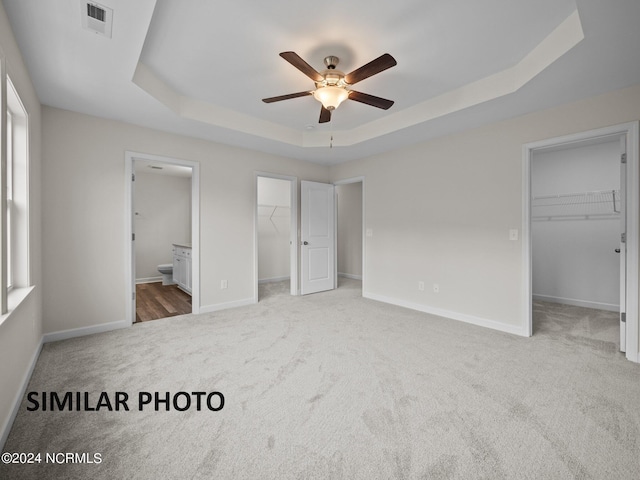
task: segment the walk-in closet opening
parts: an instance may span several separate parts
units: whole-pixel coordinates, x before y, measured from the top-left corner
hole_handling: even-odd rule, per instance
[[[621,351],[630,361],[638,361],[639,286],[640,186],[638,181],[640,159],[639,150],[640,126],[637,121],[538,141],[523,145],[523,260],[524,312],[527,328],[524,334],[535,335],[543,323],[534,326],[534,319],[552,315],[555,335],[577,336],[611,353]]]
[[[292,177],[264,175],[256,175],[256,256],[257,302],[270,296],[281,294],[297,295],[297,210],[295,202],[296,197],[297,180]]]
[[[612,135],[579,142],[534,150],[531,160],[531,205],[532,283],[534,318],[553,317],[559,321],[552,323],[558,328],[557,335],[570,335],[579,327],[588,332],[591,341],[597,341],[611,350],[625,350],[620,340],[620,313],[624,311],[624,295],[626,284],[623,236],[626,231],[625,202],[626,166],[623,162],[625,135]],[[533,331],[535,336],[538,327],[534,320]]]

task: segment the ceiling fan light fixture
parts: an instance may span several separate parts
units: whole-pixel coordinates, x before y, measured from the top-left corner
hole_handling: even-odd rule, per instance
[[[314,82],[316,89],[311,91],[305,91],[273,97],[263,98],[262,102],[271,103],[311,95],[322,104],[319,120],[320,125],[331,121],[332,112],[345,100],[352,100],[364,104],[386,110],[393,105],[394,101],[348,89],[353,85],[361,81],[396,65],[395,59],[390,54],[384,54],[346,75],[342,71],[335,69],[339,62],[339,58],[335,56],[325,57],[324,62],[327,68],[321,73],[317,71],[293,51],[280,52],[280,56],[308,77]]]
[[[349,91],[342,87],[333,86],[318,87],[313,93],[314,98],[320,102],[328,110],[335,110],[343,101],[347,99],[349,95]]]

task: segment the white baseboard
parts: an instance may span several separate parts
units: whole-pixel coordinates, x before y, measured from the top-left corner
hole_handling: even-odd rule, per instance
[[[534,301],[540,301],[563,304],[574,306],[603,310],[615,312],[619,312],[620,308],[619,304],[612,304],[597,302],[567,298],[533,294],[532,297]]]
[[[283,281],[290,280],[290,276],[285,276],[283,277],[274,277],[270,278],[260,279],[258,281],[259,284],[270,283],[274,283]]]
[[[255,298],[246,299],[218,304],[203,306],[200,307],[199,313],[209,313],[227,309],[256,304]]]
[[[158,276],[156,277],[149,277],[136,279],[135,282],[137,284],[154,283],[163,281],[162,280],[162,276]]]
[[[130,322],[122,319],[121,321],[106,323],[90,326],[48,333],[43,335],[43,343],[47,343],[57,341],[99,333],[101,333],[118,329],[127,328],[131,326]]]
[[[362,275],[357,275],[346,273],[340,273],[339,271],[338,275],[339,277],[343,277],[352,279],[357,280],[362,280]]]
[[[504,332],[520,336],[527,337],[527,328],[520,326],[515,326],[506,324],[492,320],[461,313],[428,306],[407,301],[379,295],[368,292],[363,292],[363,297],[374,300],[438,316],[471,324]]]
[[[39,356],[43,345],[43,340],[42,337],[32,356],[30,364],[22,379],[21,386],[18,390],[14,398],[11,413],[2,427],[0,438],[0,452],[4,451],[4,446],[19,410],[20,406]]]

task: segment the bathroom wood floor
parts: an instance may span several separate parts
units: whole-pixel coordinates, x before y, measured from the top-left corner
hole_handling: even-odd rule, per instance
[[[184,314],[191,313],[192,309],[191,296],[181,290],[175,285],[163,286],[161,282],[136,284],[136,322],[143,322],[163,318]]]

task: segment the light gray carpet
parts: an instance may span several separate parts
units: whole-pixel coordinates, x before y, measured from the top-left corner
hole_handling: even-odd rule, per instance
[[[6,452],[100,452],[102,464],[44,464],[0,467],[0,478],[21,479],[426,479],[640,479],[640,365],[626,361],[616,347],[617,323],[615,315],[588,309],[535,303],[535,336],[526,339],[363,299],[358,281],[344,280],[339,290],[303,297],[289,297],[286,285],[265,284],[259,304],[212,314],[183,316],[141,324],[129,329],[47,344],[38,361],[27,391],[136,392],[220,391],[227,401],[222,411],[28,412],[24,401],[5,447]]]

